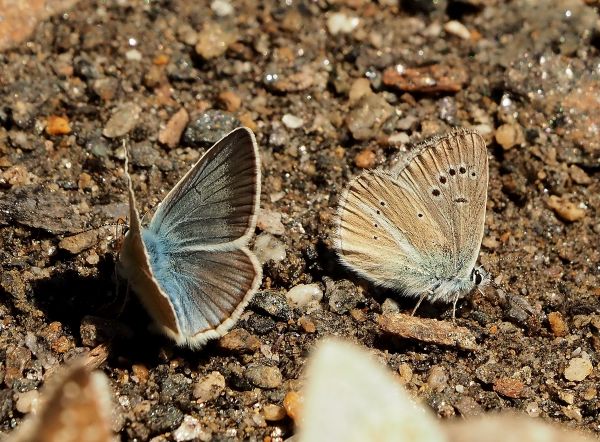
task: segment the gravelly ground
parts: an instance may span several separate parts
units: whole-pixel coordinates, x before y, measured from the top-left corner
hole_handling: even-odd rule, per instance
[[[10,432],[29,409],[23,394],[40,386],[52,367],[102,342],[113,342],[103,370],[111,379],[119,407],[115,428],[125,440],[144,440],[161,435],[169,439],[187,414],[197,419],[204,439],[222,440],[275,438],[294,434],[291,420],[268,403],[281,406],[286,393],[300,389],[302,368],[313,342],[326,335],[344,336],[372,348],[404,380],[406,387],[443,417],[475,415],[488,410],[511,409],[600,433],[600,399],[597,392],[600,339],[599,268],[600,65],[597,5],[575,1],[514,1],[474,0],[439,2],[342,1],[234,3],[171,1],[81,1],[73,10],[40,24],[30,41],[0,54],[0,259],[2,265],[0,315],[0,431]],[[489,288],[459,305],[457,322],[478,337],[478,350],[471,352],[390,337],[380,331],[376,316],[388,309],[410,310],[414,302],[371,287],[337,266],[330,239],[332,215],[342,187],[362,168],[386,166],[404,154],[413,142],[456,126],[475,127],[485,136],[490,151],[490,181],[486,229],[480,260],[504,290]],[[263,161],[262,221],[257,232],[264,261],[263,288],[231,336],[196,353],[180,349],[147,330],[149,320],[136,299],[123,299],[125,284],[117,294],[114,267],[120,233],[114,226],[91,230],[70,244],[61,238],[127,215],[122,140],[126,134],[131,144],[133,179],[143,211],[152,209],[202,152],[222,134],[241,123],[255,130]],[[289,305],[284,294],[299,284],[316,284],[325,297],[302,306]],[[451,312],[443,306],[424,306],[419,315],[448,319]],[[216,384],[216,393],[206,398],[201,387]],[[166,124],[180,110],[179,120]]]

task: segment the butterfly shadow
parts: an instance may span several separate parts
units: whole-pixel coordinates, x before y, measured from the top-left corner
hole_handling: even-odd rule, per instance
[[[109,343],[111,357],[149,361],[156,359],[157,349],[170,346],[170,342],[165,338],[148,330],[152,321],[133,293],[128,293],[127,283],[117,275],[115,264],[115,255],[107,254],[101,257],[93,276],[85,276],[71,264],[57,270],[48,278],[37,281],[32,287],[34,307],[43,312],[47,323],[58,322],[75,338],[76,345],[92,346],[102,343]]]

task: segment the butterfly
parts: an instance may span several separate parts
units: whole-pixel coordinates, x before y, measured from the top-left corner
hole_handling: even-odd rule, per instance
[[[100,371],[90,371],[81,361],[77,361],[63,368],[49,380],[43,391],[41,399],[42,403],[37,413],[27,418],[6,441],[12,442],[110,442],[116,440],[111,427],[112,413],[112,403],[110,387],[107,377]]]
[[[159,205],[146,228],[142,227],[129,174],[127,174],[130,211],[130,227],[124,239],[119,258],[121,271],[162,332],[180,345],[197,348],[210,339],[221,337],[233,326],[260,285],[262,270],[257,258],[247,247],[254,232],[259,205],[261,176],[258,148],[252,130],[239,127],[215,143],[174,187]]]
[[[352,180],[341,196],[335,222],[335,247],[343,264],[361,276],[380,286],[398,291],[407,296],[419,298],[413,314],[424,298],[430,301],[453,302],[453,318],[457,301],[475,287],[489,282],[487,271],[476,265],[484,230],[488,180],[488,162],[486,145],[482,137],[474,130],[458,129],[444,135],[433,137],[416,146],[406,159],[387,171],[379,169],[365,172]]]
[[[474,442],[484,440],[489,442],[516,441],[592,442],[597,439],[590,434],[582,433],[512,412],[490,413],[465,419],[438,419],[427,406],[411,396],[400,384],[398,377],[378,361],[364,348],[341,340],[328,338],[319,342],[309,358],[305,386],[303,390],[303,405],[298,422],[298,434],[293,437],[300,442],[414,442]]]

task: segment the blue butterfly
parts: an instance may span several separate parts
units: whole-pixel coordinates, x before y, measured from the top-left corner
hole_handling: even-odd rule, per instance
[[[130,227],[125,237],[119,258],[120,269],[162,332],[180,345],[197,348],[210,339],[221,337],[233,326],[260,285],[262,270],[257,259],[247,246],[254,232],[259,205],[261,177],[258,148],[252,130],[239,127],[213,145],[175,186],[158,207],[147,228],[142,227],[130,178],[127,172],[130,208]]]

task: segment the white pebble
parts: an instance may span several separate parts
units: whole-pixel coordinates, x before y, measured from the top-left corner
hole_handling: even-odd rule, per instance
[[[222,17],[230,15],[233,13],[234,9],[230,2],[226,0],[214,0],[211,4],[211,9],[217,16]]]
[[[254,248],[255,255],[261,264],[271,261],[276,263],[282,261],[286,258],[286,248],[284,243],[269,233],[264,232],[256,237]]]
[[[281,221],[282,217],[281,213],[262,208],[259,211],[257,219],[257,227],[265,232],[275,235],[283,235],[285,232],[285,227]]]
[[[38,390],[30,390],[30,391],[19,393],[17,393],[16,409],[21,413],[26,414],[36,410],[38,405],[39,399],[39,394]]]
[[[471,39],[471,34],[467,27],[458,21],[454,20],[451,20],[444,25],[444,30],[449,33],[459,37],[465,40]]]
[[[125,55],[127,59],[127,60],[134,61],[140,61],[142,60],[142,56],[141,52],[136,49],[130,49],[132,50],[128,50]]]
[[[303,119],[291,114],[286,114],[282,116],[282,121],[285,126],[291,129],[296,129],[301,127],[304,123]]]
[[[185,415],[182,424],[173,432],[173,437],[175,441],[180,442],[194,440],[198,439],[202,432],[200,422],[195,418],[189,415]]]
[[[360,21],[358,17],[352,17],[340,12],[329,15],[327,21],[327,25],[329,32],[333,35],[340,33],[349,33],[353,31],[358,25]]]
[[[310,301],[315,301],[319,302],[323,297],[323,292],[318,284],[301,284],[296,286],[291,289],[286,293],[286,297],[290,303],[296,306],[301,307],[307,305]]]

